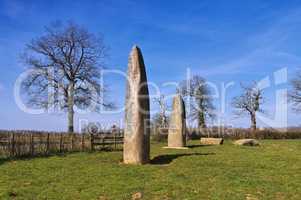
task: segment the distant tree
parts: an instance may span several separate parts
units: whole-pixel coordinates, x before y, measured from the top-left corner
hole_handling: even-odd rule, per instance
[[[294,108],[297,112],[300,112],[301,110],[301,72],[300,70],[291,82],[292,87],[293,87],[290,93],[289,98],[290,96],[290,100],[293,104]]]
[[[154,128],[161,129],[167,129],[169,124],[168,119],[169,121],[169,115],[168,117],[167,115],[165,119],[163,119],[161,114],[159,113],[155,113],[152,118],[152,125],[156,127]],[[166,120],[166,123],[162,125],[162,121],[163,121]]]
[[[159,142],[163,141],[165,140],[168,133],[168,122],[169,118],[167,115],[167,124],[164,126],[161,125],[163,120],[161,115],[159,112],[154,115],[153,115],[151,123],[152,124],[151,129],[152,140]]]
[[[188,114],[192,119],[197,121],[198,126],[199,130],[203,129],[207,127],[207,120],[211,118],[212,119],[215,117],[214,112],[215,106],[214,108],[212,94],[210,89],[207,84],[205,79],[200,76],[195,75],[191,79],[183,81],[180,85],[180,87],[179,92],[185,97],[192,97],[190,98],[185,98],[186,102],[190,104],[190,110]]]
[[[154,118],[156,122],[156,124],[158,124],[163,128],[169,127],[168,126],[168,120],[167,111],[168,107],[166,101],[165,95],[161,94],[163,95],[160,95],[160,97],[157,97],[152,100],[159,106],[160,110],[160,111]]]
[[[101,132],[102,130],[101,124],[98,122],[89,122],[89,123],[83,126],[81,131],[82,133],[93,134],[97,134]]]
[[[72,23],[64,25],[57,23],[46,27],[44,35],[33,40],[28,44],[23,57],[24,62],[28,65],[29,69],[33,69],[33,73],[31,73],[23,83],[23,88],[27,95],[28,104],[41,108],[47,109],[53,107],[64,110],[68,112],[68,132],[74,132],[74,106],[84,109],[94,104],[94,111],[99,110],[101,104],[106,108],[112,107],[112,103],[105,103],[102,94],[106,91],[103,85],[101,85],[99,80],[100,76],[100,71],[104,66],[104,60],[106,56],[106,47],[100,37],[90,33],[84,28]]]
[[[263,90],[259,88],[257,83],[256,82],[249,86],[245,86],[241,85],[243,91],[241,95],[233,98],[232,104],[234,108],[238,110],[234,113],[239,116],[243,114],[247,114],[250,116],[251,122],[251,129],[252,131],[256,131],[257,125],[256,113],[259,112],[264,112],[261,107],[264,102],[263,91]]]

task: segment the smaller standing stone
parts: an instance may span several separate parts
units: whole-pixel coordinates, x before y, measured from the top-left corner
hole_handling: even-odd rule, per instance
[[[181,148],[186,146],[186,122],[185,105],[181,95],[177,94],[173,99],[172,113],[171,115],[169,127],[168,136],[168,147],[171,148]]]

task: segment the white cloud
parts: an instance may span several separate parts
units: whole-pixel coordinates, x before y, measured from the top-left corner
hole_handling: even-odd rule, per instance
[[[295,68],[301,64],[301,58],[295,55],[291,54],[287,52],[282,52],[271,49],[265,48],[267,49],[257,49],[250,53],[229,61],[224,64],[221,64],[216,67],[211,68],[203,70],[199,72],[205,76],[222,75],[222,74],[227,75],[231,75],[245,73],[250,73],[254,72],[258,73],[258,69],[269,68],[274,68],[277,70],[282,67],[288,67],[291,69]]]
[[[253,36],[246,38],[245,43],[245,52],[242,51],[241,54],[236,57],[231,58],[227,60],[222,64],[216,64],[213,66],[208,66],[207,69],[202,70],[201,73],[205,76],[221,75],[223,74],[228,75],[244,73],[258,72],[258,70],[265,68],[285,67],[289,67],[290,69],[295,68],[300,65],[301,61],[301,57],[290,51],[287,45],[298,38],[301,30],[299,25],[301,21],[301,9],[299,8],[290,12],[290,14],[283,16],[278,19],[276,19],[274,23],[263,31],[253,35]]]

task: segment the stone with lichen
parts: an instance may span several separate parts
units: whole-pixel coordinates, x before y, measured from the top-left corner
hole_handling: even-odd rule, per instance
[[[168,147],[174,148],[185,147],[186,145],[186,122],[185,105],[181,95],[177,94],[173,99],[172,112],[170,119],[169,129],[168,134]]]
[[[126,96],[125,124],[124,137],[124,146],[123,159],[124,163],[129,164],[144,164],[149,162],[150,146],[150,115],[149,108],[150,110],[149,95],[146,72],[143,57],[140,49],[136,46],[134,46],[131,52],[129,57],[128,70],[128,78]]]

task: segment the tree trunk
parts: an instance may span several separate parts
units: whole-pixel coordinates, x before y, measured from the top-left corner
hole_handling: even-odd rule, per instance
[[[198,125],[200,129],[205,128],[206,128],[205,117],[205,116],[204,112],[200,111],[199,112],[199,118]]]
[[[251,113],[251,130],[253,134],[255,132],[257,128],[256,121],[256,114],[255,113]]]
[[[73,133],[74,131],[74,83],[70,83],[68,89],[68,131],[69,133]]]
[[[199,99],[198,104],[199,104],[198,107],[199,111],[198,109],[198,124],[199,130],[205,129],[206,128],[205,115],[204,107],[203,103],[203,99]]]
[[[206,130],[203,129],[206,129],[205,116],[204,112],[203,111],[199,111],[198,116],[198,126],[199,130],[200,134],[199,132],[200,136],[202,132]]]
[[[162,128],[166,128],[167,126],[167,121],[166,117],[165,112],[163,112],[161,117],[162,121],[161,122]]]
[[[161,111],[161,127],[160,128],[166,127],[165,126],[165,122],[164,115]]]

